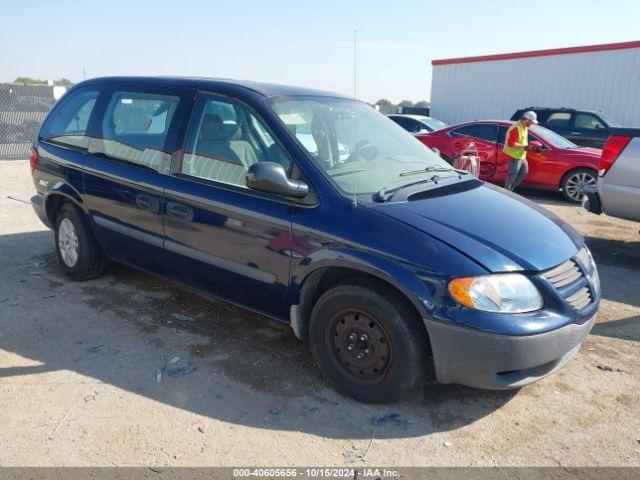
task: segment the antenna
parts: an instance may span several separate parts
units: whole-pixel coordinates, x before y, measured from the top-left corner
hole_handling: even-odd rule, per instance
[[[352,208],[357,208],[357,203],[356,187],[357,167],[358,154],[357,143],[357,70],[357,29],[354,27],[354,129],[353,127],[354,163],[353,188]]]

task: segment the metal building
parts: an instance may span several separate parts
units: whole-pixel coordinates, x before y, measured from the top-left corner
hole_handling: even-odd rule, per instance
[[[563,107],[601,111],[626,126],[640,127],[640,41],[631,42],[462,58],[433,60],[431,104],[431,115],[449,123],[480,119],[509,119],[517,109],[530,106],[547,107]]]

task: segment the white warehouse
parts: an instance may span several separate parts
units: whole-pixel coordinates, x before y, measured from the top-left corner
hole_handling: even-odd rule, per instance
[[[561,107],[601,111],[625,126],[640,127],[640,41],[558,49],[440,60],[433,60],[431,104],[431,115],[451,124],[469,120],[486,119],[509,119],[517,109],[531,106],[542,107]]]

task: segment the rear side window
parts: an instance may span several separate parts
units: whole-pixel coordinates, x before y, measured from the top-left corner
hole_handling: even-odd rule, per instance
[[[86,149],[89,144],[89,137],[86,135],[91,115],[99,94],[97,90],[81,90],[71,93],[65,97],[44,124],[40,133],[40,139],[64,146]]]
[[[164,151],[167,134],[174,114],[179,104],[179,97],[175,96],[135,92],[117,91],[112,95],[102,120],[102,142],[98,142],[92,153],[99,152],[114,158],[159,171],[163,164],[170,161],[170,154]]]
[[[571,114],[568,112],[555,112],[550,115],[547,120],[545,125],[550,128],[557,128],[568,127],[570,123]]]
[[[467,136],[495,143],[497,142],[497,125],[493,124],[470,124],[455,129],[451,131],[451,136]]]

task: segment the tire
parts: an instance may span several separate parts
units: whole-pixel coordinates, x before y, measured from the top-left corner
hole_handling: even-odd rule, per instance
[[[339,390],[355,399],[368,403],[388,403],[399,399],[412,389],[424,376],[429,359],[426,334],[416,314],[405,306],[405,302],[394,293],[372,283],[351,281],[340,284],[324,293],[315,304],[311,313],[309,337],[312,351],[322,371]]]
[[[561,185],[562,193],[565,199],[571,202],[579,203],[581,201],[584,188],[597,185],[597,171],[587,168],[577,168],[566,173],[562,180]]]
[[[80,281],[99,277],[103,273],[106,263],[106,259],[97,243],[93,234],[90,229],[84,216],[76,207],[69,203],[65,203],[59,210],[55,224],[55,237],[56,251],[59,263],[65,274],[72,279]]]

